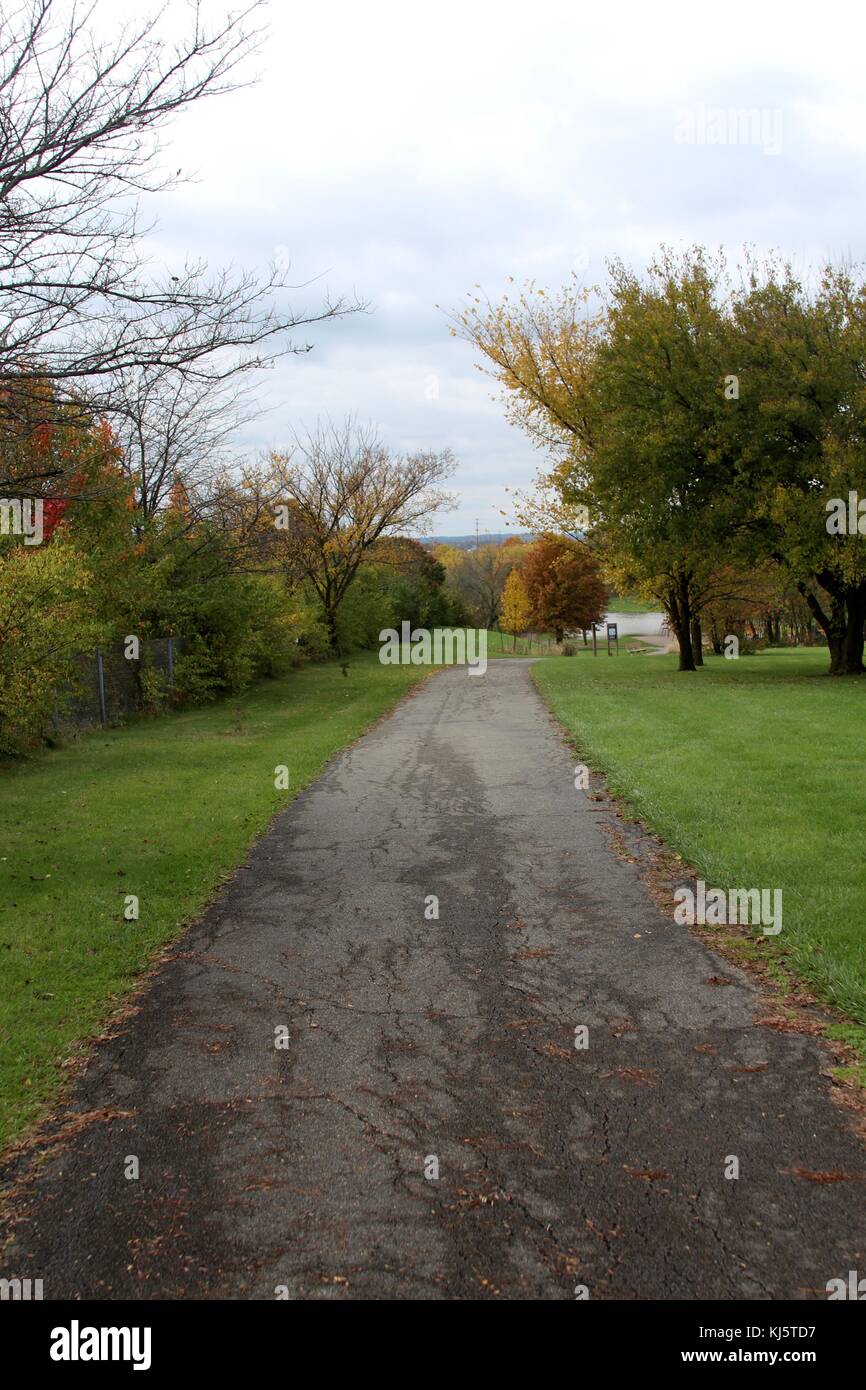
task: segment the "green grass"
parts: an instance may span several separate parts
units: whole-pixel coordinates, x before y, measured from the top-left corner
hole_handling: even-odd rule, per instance
[[[827,678],[827,650],[766,652],[734,661],[711,657],[699,673],[678,673],[674,656],[648,656],[584,661],[549,659],[532,668],[537,684],[588,764],[607,774],[609,786],[713,887],[780,887],[783,891],[783,930],[779,938],[762,938],[773,957],[813,984],[821,996],[866,1026],[866,853],[866,681]]]
[[[77,1042],[96,1032],[159,948],[200,912],[226,874],[243,860],[250,844],[280,809],[317,775],[328,758],[356,737],[427,672],[424,668],[381,665],[373,653],[351,657],[346,678],[337,664],[308,667],[213,706],[90,735],[64,749],[42,752],[29,761],[0,765],[0,1147],[21,1132],[60,1091],[63,1062],[75,1052]],[[126,894],[140,898],[140,920],[128,923],[122,916]],[[289,767],[290,790],[275,790],[274,771],[281,763]]]

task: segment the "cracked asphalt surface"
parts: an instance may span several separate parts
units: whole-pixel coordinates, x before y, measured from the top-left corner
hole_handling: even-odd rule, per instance
[[[847,1114],[831,1100],[826,1057],[815,1039],[758,1026],[756,986],[655,907],[634,865],[615,855],[599,826],[614,816],[574,786],[574,760],[531,682],[527,662],[498,661],[480,678],[457,668],[435,675],[350,749],[281,814],[201,921],[169,953],[122,1033],[98,1047],[58,1124],[67,1136],[53,1149],[13,1161],[12,1242],[0,1259],[0,1274],[44,1278],[45,1298],[273,1298],[280,1287],[292,1298],[574,1298],[580,1284],[592,1298],[826,1298],[826,1280],[866,1267],[865,1155]],[[439,897],[439,920],[424,917],[428,895]],[[130,1154],[141,1163],[138,1181],[123,1176]],[[729,1155],[739,1158],[739,1180],[723,1176]],[[588,1049],[574,1047],[579,1025],[589,1028]],[[279,1026],[288,1028],[288,1048],[274,1047]],[[797,1174],[837,1174],[838,1181],[810,1181]]]

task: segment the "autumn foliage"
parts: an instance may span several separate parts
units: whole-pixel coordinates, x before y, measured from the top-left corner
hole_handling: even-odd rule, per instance
[[[586,545],[567,537],[548,534],[536,541],[529,549],[522,567],[522,577],[530,603],[532,620],[537,627],[554,632],[557,641],[562,641],[566,631],[585,630],[602,620],[607,600],[607,591],[597,560]]]

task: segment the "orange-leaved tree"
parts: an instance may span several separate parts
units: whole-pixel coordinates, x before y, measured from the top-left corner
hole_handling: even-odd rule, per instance
[[[586,545],[566,537],[549,534],[541,537],[532,545],[522,567],[522,576],[532,607],[532,620],[542,628],[553,630],[557,642],[561,642],[567,630],[584,630],[602,619],[607,600],[607,590],[596,558]]]

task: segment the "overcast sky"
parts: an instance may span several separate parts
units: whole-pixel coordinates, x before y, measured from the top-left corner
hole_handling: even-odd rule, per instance
[[[451,447],[459,459],[459,509],[435,519],[440,534],[502,529],[507,486],[527,486],[544,459],[508,425],[468,346],[450,337],[442,308],[454,308],[476,282],[496,298],[510,275],[556,286],[576,267],[588,283],[602,279],[608,256],[642,265],[660,243],[779,249],[804,268],[828,257],[863,257],[866,175],[866,80],[863,75],[866,10],[837,3],[624,4],[466,0],[434,4],[271,0],[269,39],[259,60],[259,85],[205,105],[174,126],[172,162],[197,170],[197,182],[159,200],[159,254],[170,263],[188,255],[263,267],[276,254],[291,257],[292,277],[370,300],[372,313],[316,329],[312,354],[284,361],[259,386],[272,411],[245,432],[244,445],[278,447],[322,414],[373,421],[395,449]],[[727,119],[741,109],[762,113],[747,139]],[[316,303],[319,287],[300,292],[298,302]]]

